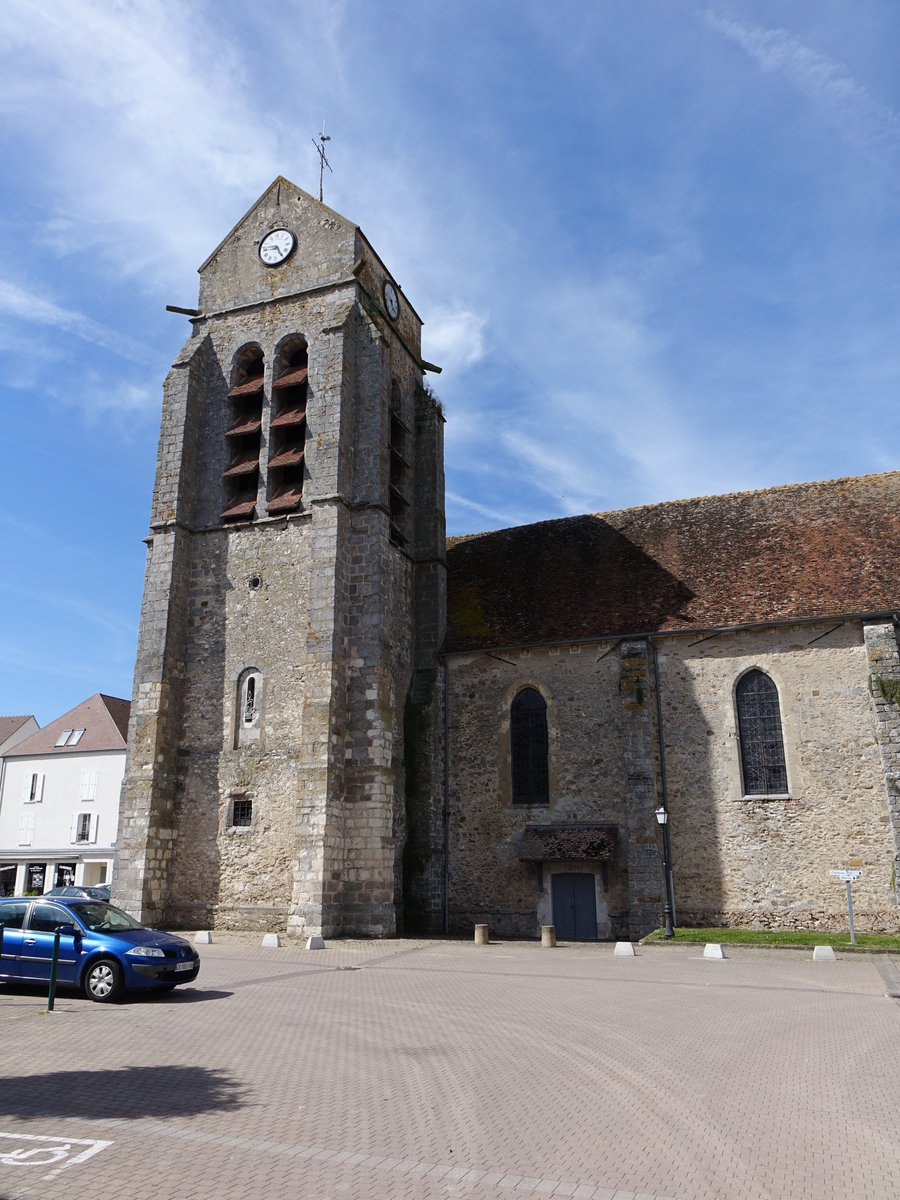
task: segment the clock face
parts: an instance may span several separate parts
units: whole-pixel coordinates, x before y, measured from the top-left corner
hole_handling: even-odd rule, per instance
[[[384,285],[383,292],[386,310],[388,315],[391,320],[396,320],[400,310],[398,294],[394,286],[390,281],[386,281]]]
[[[280,228],[271,231],[263,238],[259,246],[259,256],[263,263],[268,266],[279,265],[287,259],[294,249],[296,240],[292,232],[284,228]]]

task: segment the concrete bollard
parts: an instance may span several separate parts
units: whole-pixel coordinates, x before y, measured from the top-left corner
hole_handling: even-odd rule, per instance
[[[829,945],[818,945],[814,947],[813,958],[814,961],[836,961],[836,956],[833,948]]]
[[[635,951],[633,943],[630,941],[617,941],[614,950],[614,956],[635,956]]]
[[[262,942],[262,947],[281,947],[281,940],[279,934],[275,933],[265,933]]]
[[[556,932],[554,925],[545,925],[541,927],[541,943],[542,947],[552,948],[557,946]]]
[[[487,924],[476,924],[474,928],[474,945],[487,945],[489,942],[489,929]]]
[[[211,944],[212,940],[211,931],[198,931],[195,936],[194,941],[197,944]]]
[[[703,957],[707,959],[725,959],[726,956],[721,944],[715,943],[706,943],[704,950]]]
[[[308,938],[306,945],[306,950],[314,950],[325,949],[325,945],[324,938],[320,935],[313,935]]]

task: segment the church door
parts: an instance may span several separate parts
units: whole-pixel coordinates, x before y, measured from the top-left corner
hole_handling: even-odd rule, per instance
[[[597,921],[595,883],[595,875],[584,873],[558,873],[552,875],[552,895],[553,917],[557,938],[563,940],[597,940]]]

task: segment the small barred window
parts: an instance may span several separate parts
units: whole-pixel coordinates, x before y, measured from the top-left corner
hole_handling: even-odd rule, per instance
[[[744,795],[786,795],[788,790],[778,693],[775,683],[761,670],[752,670],[742,677],[737,684],[736,697],[743,783]]]
[[[232,827],[250,827],[252,822],[252,800],[244,798],[241,798],[232,800],[232,818],[231,823]]]

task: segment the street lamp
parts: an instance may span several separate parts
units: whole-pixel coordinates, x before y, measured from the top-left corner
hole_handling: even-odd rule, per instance
[[[669,939],[674,937],[670,888],[670,879],[668,827],[668,812],[663,805],[655,810],[654,814],[660,827],[664,889],[664,911],[665,927],[664,938]]]

